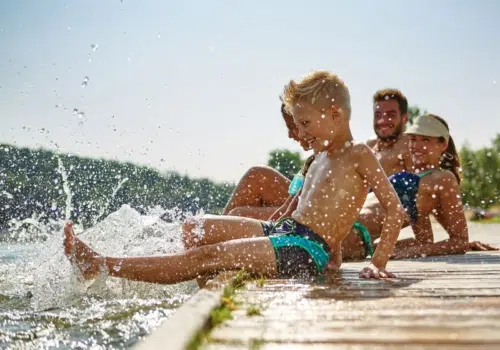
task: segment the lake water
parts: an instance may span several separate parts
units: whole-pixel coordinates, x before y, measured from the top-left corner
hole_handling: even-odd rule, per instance
[[[103,276],[94,281],[82,281],[77,270],[68,262],[63,253],[63,234],[61,230],[57,230],[44,240],[26,243],[7,241],[0,244],[0,349],[114,349],[128,348],[170,316],[174,310],[196,292],[197,287],[194,281],[167,286],[125,281]],[[171,254],[182,250],[179,225],[166,223],[156,215],[143,216],[126,205],[122,208],[79,236],[101,253],[112,255],[125,255],[130,256]]]

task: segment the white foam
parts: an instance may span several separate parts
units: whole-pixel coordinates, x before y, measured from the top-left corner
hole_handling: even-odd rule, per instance
[[[6,278],[16,282],[7,287],[11,293],[24,294],[29,290],[33,294],[32,301],[33,307],[37,310],[43,310],[49,308],[66,306],[84,294],[96,295],[107,298],[128,297],[153,298],[173,298],[177,296],[181,298],[197,289],[196,282],[186,282],[171,286],[128,281],[109,277],[103,274],[95,281],[81,281],[79,271],[70,264],[63,252],[63,235],[62,231],[51,236],[48,240],[33,247],[36,253],[32,260],[10,271],[11,276]],[[90,229],[80,233],[79,237],[101,254],[116,256],[144,256],[173,254],[183,251],[183,247],[179,228],[181,222],[167,223],[160,219],[159,215],[142,215],[128,205],[124,205],[118,210]],[[24,277],[24,282],[20,283],[20,275]]]

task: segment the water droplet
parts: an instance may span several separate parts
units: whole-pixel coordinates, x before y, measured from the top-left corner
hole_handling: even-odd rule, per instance
[[[73,115],[77,115],[78,113],[78,109],[74,108],[76,109],[73,109]]]
[[[77,116],[80,120],[81,119],[84,117],[84,112],[78,112]]]
[[[326,140],[323,142],[324,146],[328,146],[329,145],[329,141],[327,140]]]
[[[98,49],[98,45],[96,44],[91,44],[90,47],[92,51],[96,51]]]

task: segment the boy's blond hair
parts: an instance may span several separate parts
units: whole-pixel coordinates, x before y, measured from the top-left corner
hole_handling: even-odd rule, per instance
[[[284,88],[283,94],[281,99],[289,112],[291,106],[301,101],[318,105],[322,108],[328,109],[337,104],[341,109],[344,115],[349,119],[351,114],[350,95],[349,91],[343,80],[333,73],[326,71],[314,71],[297,82],[292,79]]]

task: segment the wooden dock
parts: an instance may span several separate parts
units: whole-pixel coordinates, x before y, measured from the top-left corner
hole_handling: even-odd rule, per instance
[[[241,306],[233,313],[233,319],[225,322],[212,331],[209,343],[204,348],[209,350],[220,349],[398,349],[500,349],[500,252],[471,252],[464,255],[447,256],[390,262],[388,268],[397,274],[398,279],[386,280],[363,280],[358,278],[358,273],[366,262],[344,263],[341,274],[317,279],[313,283],[294,280],[268,280],[264,284],[250,283],[236,293]],[[480,240],[500,247],[500,225],[470,224],[471,240]],[[447,236],[436,226],[439,240]],[[406,229],[402,238],[410,234]]]

